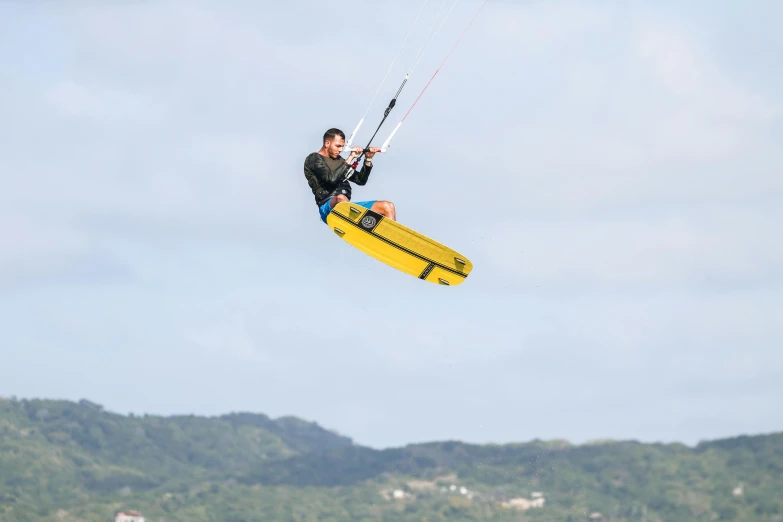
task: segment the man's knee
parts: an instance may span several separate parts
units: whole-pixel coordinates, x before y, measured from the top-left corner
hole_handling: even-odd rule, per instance
[[[344,195],[340,194],[332,198],[332,207],[333,207],[342,202],[346,202],[350,200]]]
[[[376,211],[388,217],[394,217],[395,208],[393,203],[389,201],[377,201],[374,206]]]

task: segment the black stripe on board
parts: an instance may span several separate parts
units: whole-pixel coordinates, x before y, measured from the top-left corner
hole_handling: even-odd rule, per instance
[[[424,270],[419,276],[419,280],[420,279],[424,280],[430,273],[434,267],[435,266],[431,261]]]

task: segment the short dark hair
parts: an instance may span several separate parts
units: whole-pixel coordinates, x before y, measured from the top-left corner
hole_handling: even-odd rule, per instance
[[[331,128],[324,133],[323,137],[323,141],[326,142],[327,140],[331,140],[338,136],[342,137],[344,141],[345,139],[345,134],[339,129],[335,128]]]

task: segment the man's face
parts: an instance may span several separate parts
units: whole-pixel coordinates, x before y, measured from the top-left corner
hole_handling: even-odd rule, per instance
[[[335,138],[326,141],[325,146],[326,144],[327,153],[330,158],[335,159],[339,157],[342,152],[345,142],[344,138],[337,136]]]

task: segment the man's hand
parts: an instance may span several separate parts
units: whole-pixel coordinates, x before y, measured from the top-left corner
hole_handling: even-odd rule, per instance
[[[372,158],[376,153],[380,151],[380,149],[375,147],[370,147],[369,151],[365,154],[365,157],[368,159],[372,159]]]
[[[362,153],[363,149],[361,146],[356,146],[351,149],[351,153],[346,161],[350,163]]]

